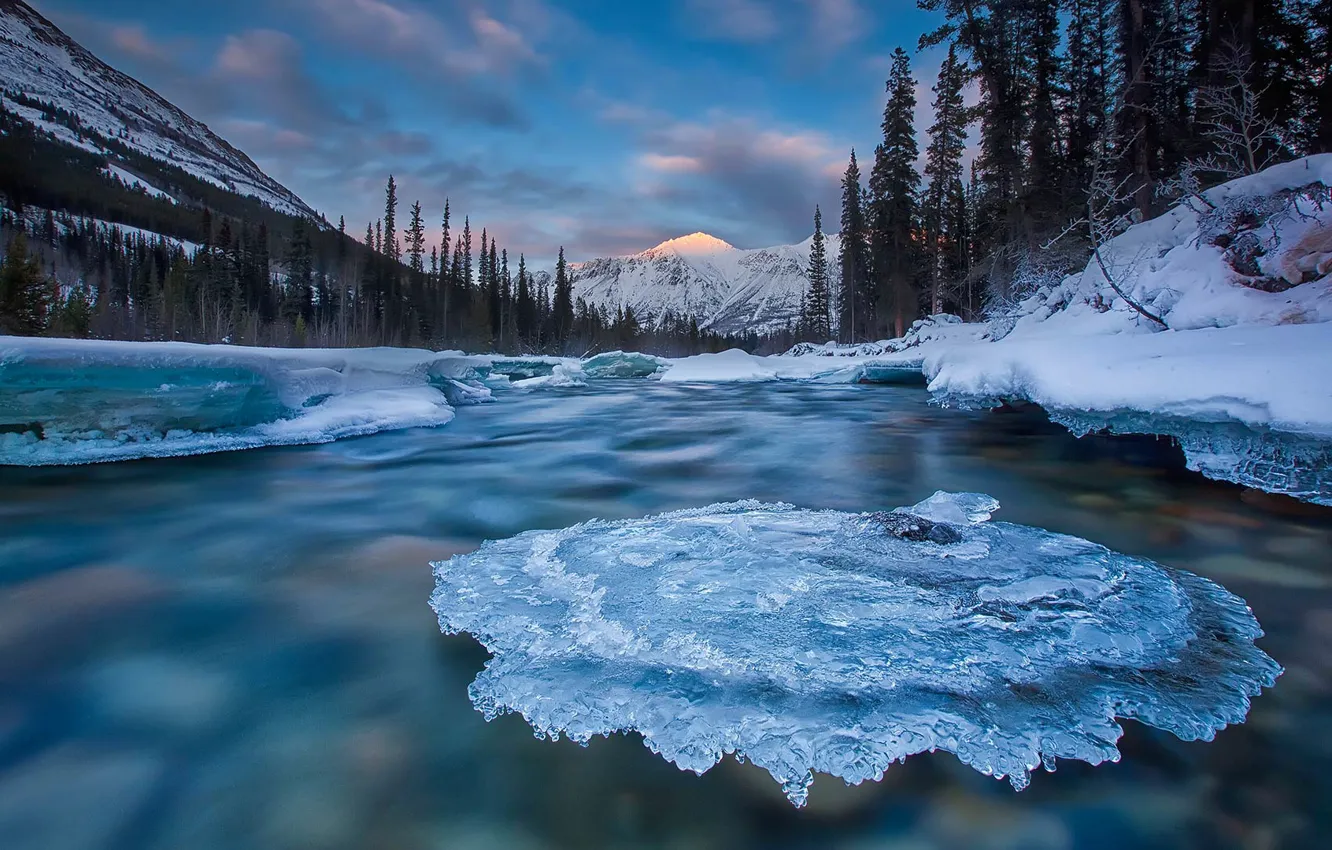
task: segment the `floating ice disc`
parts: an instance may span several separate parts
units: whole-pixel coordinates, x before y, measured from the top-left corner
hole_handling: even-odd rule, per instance
[[[769,770],[795,804],[803,805],[814,770],[854,783],[879,778],[893,762],[919,752],[945,749],[984,774],[1007,777],[1020,790],[1038,765],[1053,770],[1055,759],[1118,760],[1119,718],[1134,718],[1188,740],[1209,739],[1228,724],[1244,721],[1251,697],[1274,684],[1281,668],[1253,643],[1263,633],[1244,601],[1206,579],[1113,552],[1091,542],[1030,527],[986,521],[999,504],[986,495],[939,493],[924,503],[889,513],[859,515],[744,502],[618,522],[593,521],[560,531],[530,532],[433,565],[438,586],[430,600],[445,633],[472,633],[494,656],[470,688],[471,699],[489,720],[508,711],[520,712],[541,736],[578,740],[636,729],[650,748],[681,767],[702,774],[729,752]]]

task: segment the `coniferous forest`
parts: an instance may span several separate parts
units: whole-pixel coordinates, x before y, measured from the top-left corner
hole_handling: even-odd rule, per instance
[[[948,50],[932,90],[933,121],[920,140],[915,123],[917,81],[907,49],[893,52],[879,145],[862,164],[853,150],[843,179],[837,255],[829,258],[819,209],[799,326],[769,338],[724,338],[702,331],[690,316],[665,316],[650,324],[575,300],[562,248],[554,275],[535,271],[458,211],[401,204],[393,177],[386,183],[383,216],[353,235],[345,224],[284,215],[142,155],[80,124],[78,117],[10,91],[4,96],[93,141],[172,198],[129,187],[106,172],[106,158],[67,145],[0,110],[0,192],[8,200],[0,224],[7,255],[0,277],[0,329],[16,333],[300,346],[388,345],[573,354],[620,348],[684,354],[735,346],[768,352],[801,340],[853,342],[899,336],[920,316],[948,311],[970,319],[1007,314],[1027,294],[1085,265],[1102,242],[1208,187],[1286,159],[1332,149],[1332,1],[1324,0],[919,0],[944,21],[915,47]],[[834,287],[828,268],[840,269],[840,286]]]
[[[1299,156],[1332,150],[1332,2],[1317,0],[920,0],[919,5],[944,17],[942,26],[921,38],[918,48],[948,49],[933,90],[933,121],[925,133],[923,158],[912,117],[918,104],[910,54],[900,46],[893,55],[880,143],[864,166],[852,151],[842,184],[841,245],[837,258],[811,257],[811,288],[797,336],[823,342],[832,324],[843,343],[900,336],[916,317],[947,311],[970,319],[1008,315],[1024,296],[1085,266],[1101,244],[1135,222],[1154,217],[1182,200],[1207,205],[1199,193],[1208,187]],[[815,274],[831,260],[841,268],[841,290],[831,294],[827,276]],[[967,168],[969,139],[976,145]]]

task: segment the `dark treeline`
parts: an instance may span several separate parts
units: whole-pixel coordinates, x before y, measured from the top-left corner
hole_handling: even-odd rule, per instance
[[[0,109],[0,245],[7,255],[0,271],[0,332],[133,340],[172,340],[282,346],[410,346],[518,353],[582,354],[619,348],[679,355],[757,344],[757,340],[725,338],[700,330],[692,318],[666,315],[647,326],[629,311],[608,312],[573,297],[569,269],[561,248],[555,274],[530,270],[524,256],[513,257],[483,227],[478,234],[465,216],[460,227],[448,204],[431,224],[419,203],[400,211],[396,181],[388,179],[383,217],[367,225],[363,241],[353,239],[344,226],[283,214],[251,198],[230,193],[173,166],[142,156],[121,142],[83,126],[75,115],[11,91],[4,96],[114,154],[110,158],[69,145]],[[127,185],[107,171],[109,161],[171,197]]]
[[[562,249],[554,274],[532,272],[521,254],[514,260],[483,228],[477,237],[467,218],[456,232],[447,205],[441,221],[441,244],[452,244],[451,252],[425,251],[425,225],[420,204],[413,204],[401,239],[396,222],[396,185],[390,178],[384,217],[368,227],[364,245],[347,237],[344,226],[323,234],[314,223],[294,218],[288,238],[277,239],[264,223],[255,226],[201,209],[197,231],[203,243],[188,247],[166,237],[63,212],[29,208],[26,214],[0,213],[0,237],[8,247],[0,276],[0,332],[133,340],[176,340],[274,346],[348,346],[389,345],[522,353],[588,354],[612,349],[641,350],[676,356],[741,345],[757,346],[757,339],[726,338],[700,330],[695,319],[666,315],[648,327],[628,309],[612,313],[575,298]]]
[[[917,92],[907,51],[894,52],[881,136],[866,180],[853,151],[843,182],[839,291],[808,297],[798,337],[825,341],[834,325],[843,343],[901,335],[917,316],[948,310],[969,319],[1004,314],[1031,291],[1085,265],[1096,247],[1131,223],[1158,215],[1185,196],[1276,162],[1332,149],[1332,0],[919,0],[920,7],[943,14],[945,25],[921,38],[919,49],[943,45],[949,49],[933,91],[934,122],[928,129],[922,175],[915,167],[921,154],[912,120]],[[969,131],[979,130],[979,147],[968,175],[963,166]],[[973,82],[980,92],[979,104],[968,109],[963,96]],[[811,257],[811,292],[820,286]]]

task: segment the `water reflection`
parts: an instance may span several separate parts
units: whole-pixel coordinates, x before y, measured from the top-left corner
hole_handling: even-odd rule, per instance
[[[0,848],[165,848],[944,847],[1315,847],[1332,826],[1332,741],[1323,733],[1332,714],[1331,512],[1210,482],[1181,470],[1170,445],[1150,440],[1074,440],[1030,411],[983,414],[930,408],[917,388],[796,386],[672,387],[626,381],[586,389],[507,396],[497,404],[465,409],[444,429],[400,432],[322,446],[78,468],[0,471]],[[1270,635],[1261,643],[1289,672],[1256,702],[1249,723],[1194,745],[1130,724],[1122,764],[1090,768],[1070,762],[1020,795],[942,756],[917,757],[876,784],[851,789],[825,778],[815,782],[808,810],[792,811],[769,778],[728,761],[700,779],[680,772],[625,736],[579,746],[536,741],[520,717],[485,723],[465,695],[486,654],[469,639],[441,637],[426,602],[432,582],[426,562],[523,530],[749,498],[855,511],[910,504],[939,488],[990,492],[1005,504],[997,519],[1040,525],[1208,575],[1248,599]]]

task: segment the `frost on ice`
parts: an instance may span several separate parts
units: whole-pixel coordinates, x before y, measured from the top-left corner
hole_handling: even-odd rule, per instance
[[[941,493],[909,509],[861,515],[743,502],[620,522],[593,521],[560,531],[530,532],[433,565],[437,583],[431,602],[445,633],[472,633],[494,656],[469,690],[474,704],[489,718],[517,710],[540,735],[586,742],[593,736],[636,729],[650,748],[684,769],[702,773],[729,753],[767,769],[794,803],[803,805],[814,770],[854,783],[878,779],[891,764],[915,753],[941,749],[1021,790],[1037,766],[1052,770],[1058,757],[1096,763],[1118,759],[1119,718],[1132,718],[1190,740],[1210,740],[1222,727],[1245,720],[1251,698],[1276,681],[1280,667],[1253,643],[1263,632],[1243,600],[1205,579],[1116,553],[1088,541],[1023,526],[985,521],[999,504],[985,495]]]

